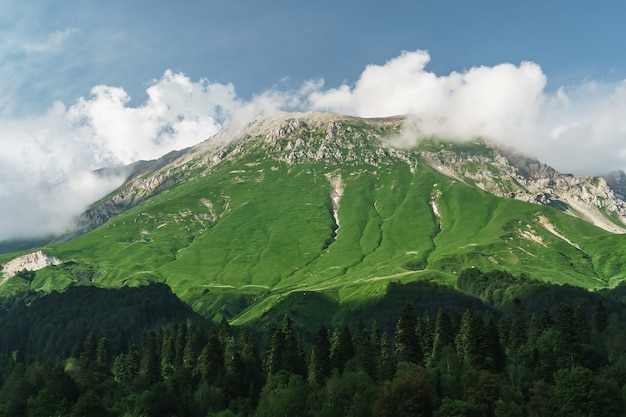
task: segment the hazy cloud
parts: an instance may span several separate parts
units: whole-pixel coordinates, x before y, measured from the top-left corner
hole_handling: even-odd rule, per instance
[[[77,29],[66,28],[63,30],[58,30],[51,33],[43,39],[34,41],[28,40],[23,42],[19,47],[29,53],[40,53],[47,52],[56,48],[63,44],[68,38],[77,32]]]

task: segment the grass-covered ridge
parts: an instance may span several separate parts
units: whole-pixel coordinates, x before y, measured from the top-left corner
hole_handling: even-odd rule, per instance
[[[201,148],[183,154],[170,164],[140,175],[124,186],[124,192],[139,196],[132,206],[93,231],[71,241],[46,247],[44,251],[65,261],[62,265],[41,269],[30,284],[13,278],[7,284],[45,290],[62,289],[75,282],[111,287],[136,286],[154,282],[166,282],[180,298],[211,319],[228,318],[236,323],[248,323],[297,301],[305,314],[318,315],[316,303],[304,300],[305,293],[318,301],[359,305],[385,296],[388,283],[430,280],[453,285],[459,272],[475,266],[482,270],[505,269],[514,274],[526,273],[539,280],[591,288],[613,286],[624,279],[624,256],[618,248],[626,247],[624,235],[615,235],[549,207],[496,196],[463,179],[452,178],[428,165],[419,152],[445,149],[463,156],[492,156],[490,147],[484,143],[446,145],[435,141],[424,141],[417,150],[387,148],[382,142],[396,133],[401,121],[333,120],[307,120],[307,124],[291,120],[267,130],[257,130],[225,145],[200,152]],[[160,183],[148,191],[146,185]]]

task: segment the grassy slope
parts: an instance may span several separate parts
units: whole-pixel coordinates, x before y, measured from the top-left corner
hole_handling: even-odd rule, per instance
[[[65,287],[74,280],[92,281],[105,286],[137,285],[151,281],[167,282],[179,296],[199,311],[216,318],[223,315],[242,323],[265,316],[272,307],[301,303],[306,292],[315,291],[325,298],[355,305],[365,300],[383,296],[388,282],[430,279],[453,284],[457,273],[471,265],[486,270],[499,268],[558,283],[570,283],[590,288],[611,284],[624,278],[624,257],[613,249],[624,246],[624,236],[615,236],[552,209],[509,199],[502,199],[445,176],[419,162],[413,174],[406,163],[394,161],[377,166],[361,165],[335,167],[310,164],[288,165],[265,159],[254,151],[239,160],[223,161],[208,176],[199,176],[169,190],[112,219],[102,227],[74,241],[47,248],[50,253],[73,263],[41,270],[32,286],[48,290]],[[340,227],[335,241],[328,172],[343,179],[344,189],[339,208]],[[441,228],[429,202],[436,196],[441,218]],[[546,222],[573,243],[568,243],[545,226]],[[304,304],[312,315],[320,315],[311,301]]]

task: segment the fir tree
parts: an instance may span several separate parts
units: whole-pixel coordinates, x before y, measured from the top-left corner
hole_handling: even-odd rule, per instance
[[[145,375],[148,380],[152,383],[160,380],[161,373],[159,351],[160,344],[156,333],[152,331],[148,333],[143,344],[141,363],[141,373]]]
[[[176,368],[176,343],[178,332],[178,326],[175,322],[175,325],[168,326],[164,334],[161,349],[161,374],[164,379],[170,379]]]
[[[110,344],[108,338],[104,337],[101,337],[98,343],[96,354],[96,364],[100,370],[104,370],[109,366],[110,348]]]
[[[210,385],[218,383],[223,376],[225,367],[224,352],[223,348],[217,336],[214,335],[209,338],[207,343],[202,350],[198,362],[198,367],[203,381]]]
[[[606,309],[604,303],[600,297],[598,297],[595,302],[594,305],[593,326],[595,331],[598,333],[602,333],[606,329],[608,325],[608,317]]]
[[[304,357],[304,353],[301,340],[294,330],[292,324],[291,320],[288,315],[285,315],[280,329],[276,329],[271,336],[271,343],[267,359],[266,366],[269,374],[275,374],[281,371],[284,371],[290,374],[296,374],[304,376],[306,369]]]
[[[309,382],[319,385],[322,385],[330,375],[331,370],[330,347],[330,342],[328,329],[325,326],[321,325],[317,332],[311,352],[309,367]]]
[[[334,344],[333,344],[331,352],[331,359],[333,367],[341,373],[343,373],[347,363],[355,354],[353,342],[351,333],[348,327],[344,326],[341,330],[336,330],[333,339]]]
[[[379,379],[383,381],[390,380],[396,372],[396,367],[397,363],[396,360],[390,339],[385,331],[381,336],[380,341],[380,358],[378,367]]]
[[[574,323],[578,341],[581,343],[586,344],[590,343],[590,338],[588,326],[583,309],[580,305],[577,305],[574,311]]]
[[[432,363],[436,363],[440,360],[443,349],[447,346],[454,347],[454,343],[455,335],[450,317],[444,310],[440,308],[437,315],[434,334],[433,347],[430,359]]]
[[[509,341],[509,347],[513,349],[517,349],[526,343],[527,338],[526,329],[526,324],[524,314],[524,308],[521,300],[517,298],[513,300],[513,313],[511,321],[511,325]]]
[[[416,313],[412,306],[407,304],[402,311],[400,316],[396,324],[395,343],[396,356],[399,361],[411,362],[417,364],[423,363],[423,353],[418,333],[418,318]]]
[[[199,322],[194,322],[189,331],[183,354],[183,362],[184,366],[190,369],[195,368],[200,353],[207,341],[207,335],[203,325]]]
[[[80,354],[80,359],[81,365],[84,369],[88,369],[96,362],[98,342],[97,336],[93,332],[89,332],[83,344],[83,348]]]
[[[492,372],[499,372],[504,369],[506,360],[504,350],[500,342],[499,332],[497,323],[492,314],[487,314],[484,325],[485,327],[485,339],[483,340],[484,350],[486,354],[485,363],[485,369]]]
[[[422,346],[423,354],[425,358],[431,356],[434,339],[434,330],[435,324],[429,312],[427,310],[421,317],[421,342]]]

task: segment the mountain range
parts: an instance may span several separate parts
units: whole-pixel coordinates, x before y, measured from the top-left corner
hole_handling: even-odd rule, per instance
[[[4,275],[0,290],[7,293],[25,286],[42,291],[60,290],[79,283],[107,287],[136,286],[154,282],[167,283],[176,295],[204,316],[217,320],[224,317],[237,324],[259,320],[287,303],[311,314],[324,314],[324,303],[354,305],[383,297],[390,283],[424,280],[455,286],[457,276],[465,269],[504,270],[543,281],[595,289],[613,287],[626,278],[626,201],[626,182],[624,172],[613,173],[604,178],[562,174],[535,159],[479,138],[469,142],[419,137],[419,122],[405,116],[366,119],[323,113],[282,113],[228,129],[189,149],[173,152],[156,161],[141,161],[123,169],[129,177],[122,186],[81,214],[74,229],[38,249],[0,255]],[[35,276],[28,279],[17,272],[23,269],[37,269]],[[22,255],[38,259],[36,267]]]

